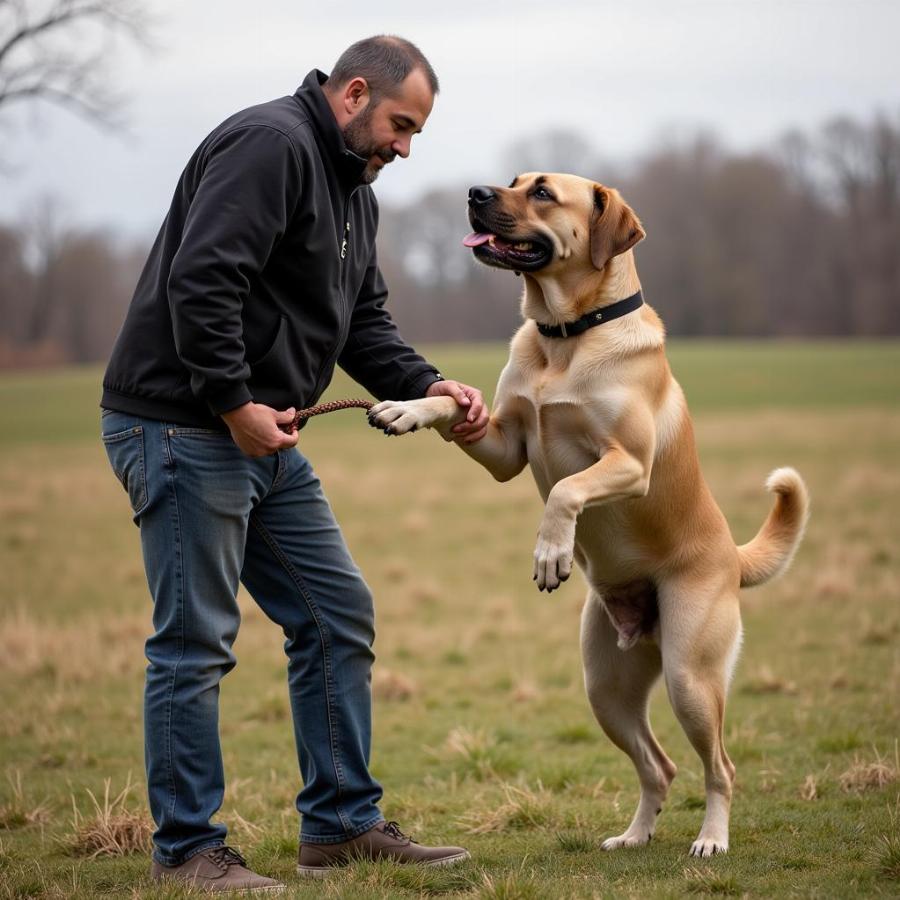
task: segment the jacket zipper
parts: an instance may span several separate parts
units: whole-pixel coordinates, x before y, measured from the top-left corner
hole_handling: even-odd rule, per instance
[[[360,191],[360,186],[356,186],[350,193],[345,201],[344,212],[344,227],[340,252],[341,265],[340,270],[340,280],[341,294],[344,301],[343,307],[346,308],[345,284],[346,280],[345,262],[349,249],[350,233],[351,229],[350,214],[350,207],[354,196],[359,189]],[[342,319],[342,330],[343,328],[343,317]]]
[[[343,333],[347,316],[347,301],[345,291],[346,280],[345,263],[348,252],[351,226],[350,219],[350,207],[353,197],[361,186],[356,186],[348,196],[344,208],[344,227],[340,249],[340,291],[341,301],[339,327],[338,332],[339,336]],[[320,393],[320,385],[325,371],[334,366],[339,355],[336,345],[320,369],[315,382],[314,393],[317,397]]]
[[[345,202],[343,219],[345,223],[340,251],[340,256],[342,263],[341,270],[341,275],[343,280],[343,262],[346,258],[349,247],[350,231],[351,227],[350,218],[350,207],[353,197],[360,188],[358,184],[349,194]]]

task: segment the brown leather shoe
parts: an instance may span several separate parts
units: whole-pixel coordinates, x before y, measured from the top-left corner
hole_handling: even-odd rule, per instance
[[[244,857],[228,846],[217,846],[198,853],[180,865],[169,867],[152,860],[151,877],[154,881],[167,881],[182,882],[204,891],[213,892],[242,892],[279,893],[285,889],[284,884],[257,874],[248,869]]]
[[[326,876],[333,867],[346,865],[355,860],[373,860],[386,859],[405,864],[411,863],[429,866],[442,866],[453,865],[470,857],[468,851],[460,847],[426,847],[415,842],[401,832],[396,822],[382,822],[368,831],[348,841],[328,844],[301,844],[298,863],[298,874],[310,877]]]

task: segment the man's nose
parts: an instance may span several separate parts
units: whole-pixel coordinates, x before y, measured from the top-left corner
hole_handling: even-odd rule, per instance
[[[402,140],[398,140],[393,143],[391,148],[396,154],[405,159],[410,156],[411,142],[408,138]]]
[[[482,185],[474,186],[469,189],[469,205],[474,208],[490,202],[495,199],[497,195],[492,188]]]

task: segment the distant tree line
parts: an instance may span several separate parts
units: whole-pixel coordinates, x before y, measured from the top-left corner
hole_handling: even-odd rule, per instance
[[[571,171],[619,188],[641,218],[649,236],[635,251],[645,295],[663,316],[670,334],[732,336],[864,336],[900,334],[900,119],[879,115],[867,121],[839,118],[813,133],[790,133],[767,150],[749,154],[731,153],[710,136],[698,135],[686,141],[664,141],[645,156],[628,164],[606,162],[590,141],[575,132],[549,132],[510,146],[502,173],[485,173],[484,182],[505,183],[518,171]],[[0,223],[0,366],[96,361],[106,357],[122,318],[148,247],[124,246],[109,233],[68,226],[56,204],[44,200],[26,220]],[[435,190],[408,205],[382,208],[378,255],[391,289],[390,307],[404,334],[412,341],[506,339],[517,325],[519,281],[475,263],[460,241],[468,230],[465,206],[468,184]]]
[[[900,117],[877,116],[866,122],[841,117],[812,133],[791,132],[766,151],[749,154],[730,153],[712,137],[699,134],[686,141],[665,142],[631,164],[608,162],[578,133],[551,132],[515,144],[507,151],[507,168],[492,183],[506,184],[515,173],[530,171],[571,171],[618,188],[640,217],[649,236],[635,251],[644,294],[663,316],[670,334],[733,336],[867,336],[900,334]],[[383,212],[379,248],[393,275],[393,309],[411,336],[434,339],[506,338],[519,320],[516,298],[522,288],[506,274],[476,264],[459,251],[460,237],[466,229],[464,186],[432,192],[412,205]]]

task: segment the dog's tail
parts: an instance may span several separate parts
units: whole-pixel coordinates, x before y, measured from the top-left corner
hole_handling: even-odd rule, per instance
[[[765,582],[784,571],[789,565],[802,538],[808,517],[809,505],[808,491],[799,473],[791,467],[775,469],[766,481],[766,489],[776,495],[775,504],[756,536],[749,542],[737,547],[740,563],[741,587],[752,587]]]

